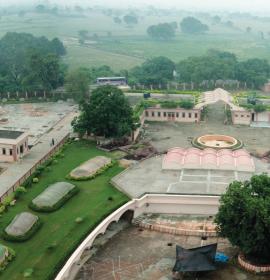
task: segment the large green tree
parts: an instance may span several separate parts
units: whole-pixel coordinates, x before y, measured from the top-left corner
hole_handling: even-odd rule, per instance
[[[219,211],[215,219],[218,227],[218,231],[221,236],[228,238],[233,245],[238,246],[247,258],[255,262],[264,263],[270,263],[270,245],[269,241],[270,233],[270,177],[265,174],[261,175],[256,175],[251,178],[251,180],[243,183],[237,181],[231,184],[225,194],[221,196]]]
[[[147,33],[151,38],[161,40],[168,40],[173,38],[174,36],[175,38],[175,29],[173,25],[169,23],[160,23],[160,24],[149,26],[147,30]]]
[[[236,79],[236,71],[237,61],[236,56],[230,53],[211,50],[206,55],[198,57],[191,57],[179,62],[176,66],[176,70],[178,74],[179,80],[181,82],[191,82],[200,83],[205,80],[216,80],[220,79],[224,80],[229,79]]]
[[[120,138],[126,135],[131,133],[134,127],[133,114],[132,108],[130,106],[127,99],[121,90],[115,87],[111,86],[103,86],[99,87],[92,92],[90,97],[89,102],[82,102],[80,106],[81,113],[79,117],[75,118],[72,123],[75,132],[77,132],[81,135],[93,133],[96,136],[103,136],[109,138]]]
[[[261,87],[262,85],[268,81],[270,74],[270,66],[268,61],[266,60],[260,59],[254,58],[256,59],[250,59],[246,61],[240,62],[237,67],[237,79],[240,81],[246,82],[249,86],[253,86],[257,88]]]
[[[205,24],[204,24],[199,20],[193,17],[185,17],[180,24],[182,32],[188,34],[198,34],[203,33],[209,30],[209,27]]]
[[[24,90],[26,88],[35,90],[39,90],[41,85],[43,90],[54,88],[62,84],[63,80],[59,77],[63,75],[59,57],[65,54],[65,49],[61,41],[56,38],[50,41],[45,37],[35,37],[31,34],[23,33],[10,32],[0,39],[0,82],[0,91],[11,91],[11,92]],[[41,77],[38,77],[37,73],[41,73]]]
[[[134,25],[138,23],[138,18],[135,14],[131,13],[126,15],[123,17],[124,22],[128,25],[130,26]]]
[[[77,101],[80,102],[80,101],[85,99],[87,96],[89,92],[89,86],[90,82],[89,69],[80,68],[79,69],[71,71],[67,76],[65,80],[65,88],[68,94]]]
[[[160,85],[164,86],[168,83],[167,82],[173,79],[173,74],[175,67],[175,66],[174,62],[167,58],[162,56],[160,57],[156,57],[152,59],[150,59],[144,62],[141,66],[137,67],[136,67],[130,72],[131,78],[132,78],[138,83],[145,85]]]

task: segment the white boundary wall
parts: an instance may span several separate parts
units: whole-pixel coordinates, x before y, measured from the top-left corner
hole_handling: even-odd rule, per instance
[[[84,251],[91,247],[96,237],[100,234],[104,234],[108,226],[113,222],[117,222],[126,211],[130,210],[134,211],[134,218],[144,213],[177,214],[211,215],[215,215],[217,213],[219,205],[219,196],[209,196],[187,195],[176,195],[154,194],[147,194],[139,199],[134,199],[121,207],[115,211],[102,221],[86,238],[73,253],[56,277],[55,280],[66,280],[70,279],[72,268],[78,264]]]

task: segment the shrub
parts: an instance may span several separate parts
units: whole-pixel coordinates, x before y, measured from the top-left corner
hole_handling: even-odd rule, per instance
[[[75,220],[76,223],[78,224],[82,223],[84,219],[81,217],[77,217]]]
[[[180,107],[186,109],[192,109],[194,106],[194,102],[190,100],[182,100],[180,103]]]
[[[13,201],[14,197],[14,195],[12,194],[10,195],[5,198],[4,199],[2,203],[5,207],[9,206],[12,201]]]
[[[36,171],[40,171],[40,172],[44,171],[45,167],[44,165],[39,165],[36,169]]]
[[[53,161],[53,164],[57,164],[58,162],[57,158],[56,160],[55,158]]]
[[[50,251],[51,251],[56,248],[57,245],[56,242],[54,242],[52,243],[47,246],[47,250]]]
[[[6,209],[5,205],[1,205],[0,208],[0,214],[4,213]]]
[[[111,197],[108,197],[108,201],[113,201],[114,200],[113,197],[109,196]]]
[[[32,181],[33,177],[31,176],[27,178],[22,185],[22,186],[26,188],[26,189],[31,187],[32,185]]]
[[[33,275],[34,269],[32,268],[29,268],[25,269],[25,270],[23,274],[24,278],[29,278]]]
[[[6,247],[8,251],[8,255],[4,261],[0,264],[0,271],[3,271],[7,266],[10,261],[12,261],[15,256],[16,255],[14,250],[8,247]]]
[[[40,180],[36,177],[35,176],[32,180],[33,183],[38,183],[39,181]]]
[[[263,112],[267,110],[267,106],[263,104],[255,104],[253,108],[256,113]]]
[[[49,166],[48,165],[45,169],[46,173],[47,172],[51,171],[51,167]]]
[[[15,190],[14,194],[14,198],[17,199],[19,199],[25,192],[26,194],[26,190],[25,187],[21,187],[23,186],[19,187]]]

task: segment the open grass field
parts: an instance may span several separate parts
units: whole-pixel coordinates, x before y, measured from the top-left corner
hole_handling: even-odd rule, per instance
[[[216,49],[235,53],[241,59],[256,57],[269,59],[270,45],[270,21],[257,18],[247,18],[243,17],[230,19],[227,15],[222,16],[222,22],[230,20],[234,22],[234,28],[229,28],[224,24],[213,25],[208,18],[199,18],[205,23],[209,25],[210,31],[204,35],[183,35],[178,27],[175,39],[170,41],[163,42],[152,40],[147,36],[146,31],[148,26],[162,22],[170,22],[175,21],[179,24],[184,15],[174,16],[149,16],[142,14],[139,19],[139,24],[130,29],[123,23],[119,25],[113,22],[113,18],[105,15],[99,12],[92,12],[80,17],[54,16],[54,15],[30,13],[21,18],[16,15],[2,16],[0,22],[1,26],[0,33],[0,37],[9,31],[24,32],[28,32],[38,36],[46,36],[50,38],[59,37],[64,43],[67,49],[67,54],[63,59],[72,69],[81,66],[89,67],[98,66],[106,64],[110,66],[115,70],[128,69],[141,64],[145,59],[160,55],[167,56],[176,62],[189,56],[197,56],[203,54],[210,49]],[[89,31],[89,35],[98,34],[98,40],[89,41],[83,46],[78,43],[78,30],[85,30]],[[249,25],[252,29],[251,33],[246,33],[246,29]],[[260,32],[264,32],[264,40],[261,39]]]
[[[24,279],[23,272],[29,268],[33,268],[34,272],[31,278],[37,280],[53,279],[52,273],[58,265],[68,254],[73,252],[74,249],[82,239],[106,216],[129,199],[110,185],[109,180],[123,169],[115,165],[93,180],[76,182],[74,183],[79,187],[80,192],[69,200],[58,211],[50,213],[36,213],[40,218],[43,224],[40,230],[29,240],[23,243],[5,242],[0,239],[0,243],[4,243],[16,251],[16,256],[15,260],[11,262],[5,271],[0,274],[0,279],[17,280]],[[38,183],[33,185],[28,191],[17,203],[14,207],[10,207],[8,211],[1,216],[0,221],[0,228],[2,231],[12,218],[18,213],[22,211],[28,211],[32,212],[28,207],[28,203],[41,192],[50,184],[59,181],[63,181],[68,173],[74,168],[83,162],[94,156],[107,154],[96,149],[94,145],[88,142],[72,142],[64,151],[64,158],[59,159],[58,163],[52,165],[51,171],[44,171]],[[83,222],[78,224],[74,221],[78,217],[83,217]],[[50,245],[56,246],[53,249],[47,249]],[[113,197],[113,201],[108,201],[108,197]]]

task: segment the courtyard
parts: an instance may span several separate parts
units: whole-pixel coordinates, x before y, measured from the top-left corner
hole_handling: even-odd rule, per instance
[[[162,123],[154,122],[149,122],[146,124],[145,139],[149,139],[154,147],[161,153],[166,151],[170,148],[177,147],[190,147],[192,138],[208,134],[214,134],[229,135],[244,142],[244,148],[253,153],[257,151],[264,151],[270,149],[269,141],[270,137],[270,128],[258,128],[241,125],[229,125],[224,124],[225,116],[224,107],[224,103],[220,102],[207,107],[207,113],[204,121],[198,123],[190,124],[171,122]]]
[[[75,280],[168,280],[172,280],[172,271],[175,261],[175,245],[177,244],[186,248],[196,247],[218,242],[218,250],[231,257],[235,256],[236,252],[226,240],[218,238],[209,238],[204,242],[200,237],[190,236],[179,236],[142,229],[131,226],[118,234],[109,241],[102,249],[98,251],[96,255],[84,264]],[[203,277],[199,278],[203,280],[267,280],[270,276],[256,276],[242,271],[237,265],[233,265],[233,260],[227,265],[220,265],[216,271],[207,274]],[[185,278],[194,280],[196,278]]]

